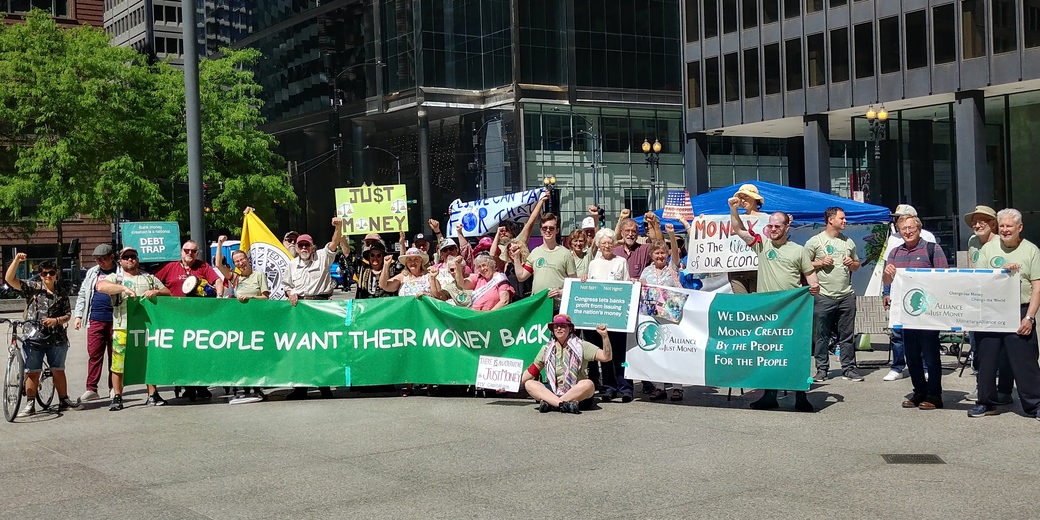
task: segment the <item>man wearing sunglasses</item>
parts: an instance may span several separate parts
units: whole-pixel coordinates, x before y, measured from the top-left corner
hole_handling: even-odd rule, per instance
[[[218,272],[209,264],[199,259],[199,245],[191,239],[183,243],[181,250],[181,260],[174,262],[168,262],[154,274],[165,286],[169,288],[173,296],[181,297],[185,296],[182,287],[185,279],[190,276],[194,276],[200,280],[205,280],[214,287],[218,298],[222,297],[224,292],[224,283]]]
[[[522,282],[533,276],[532,289],[532,295],[547,289],[551,298],[553,298],[554,314],[559,313],[560,301],[565,277],[576,277],[576,269],[573,256],[569,250],[558,242],[559,230],[559,219],[553,213],[546,213],[540,218],[543,244],[532,250],[526,261],[522,262],[519,255],[512,257],[516,274],[518,280]]]
[[[117,270],[114,251],[110,244],[100,244],[92,251],[96,265],[88,270],[81,286],[73,314],[75,330],[80,330],[85,318],[87,327],[86,335],[88,359],[88,371],[86,381],[86,390],[79,399],[83,402],[101,399],[98,386],[104,367],[105,356],[107,352],[110,367],[112,356],[112,330],[113,311],[110,296],[96,290],[97,282]],[[108,378],[109,398],[113,395],[112,376],[109,370]]]
[[[155,296],[168,296],[172,293],[158,278],[141,270],[137,251],[131,247],[124,247],[119,254],[120,268],[116,273],[110,274],[98,282],[96,291],[112,296],[113,316],[113,352],[111,369],[114,395],[109,407],[109,411],[118,411],[123,409],[123,377],[127,337],[127,298],[151,298]],[[146,405],[161,406],[166,404],[165,400],[160,396],[155,385],[148,384]]]

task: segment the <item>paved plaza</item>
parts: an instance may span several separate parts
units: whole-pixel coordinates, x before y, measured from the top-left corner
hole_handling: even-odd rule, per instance
[[[266,403],[230,406],[218,387],[209,403],[189,405],[181,398],[162,408],[144,407],[144,387],[130,387],[125,411],[107,412],[107,400],[90,403],[83,410],[0,423],[0,518],[150,519],[471,518],[479,519],[534,518],[1037,518],[1040,505],[1040,421],[1024,417],[1018,403],[1000,416],[968,419],[962,397],[974,387],[970,371],[958,378],[954,357],[944,356],[945,410],[900,409],[910,381],[881,382],[887,368],[865,369],[866,381],[857,383],[837,379],[814,385],[809,396],[819,412],[810,415],[792,411],[793,394],[781,399],[782,411],[756,412],[747,407],[761,392],[727,395],[727,389],[690,387],[682,404],[643,401],[607,403],[581,415],[539,414],[530,400],[471,397],[377,397],[337,389],[335,400],[284,401],[281,389]],[[68,359],[72,397],[82,394],[86,359],[83,332],[77,332]],[[890,453],[937,454],[946,465],[889,465],[881,457]],[[885,352],[861,353],[860,360],[885,360]],[[173,398],[172,388],[161,389],[166,398]]]

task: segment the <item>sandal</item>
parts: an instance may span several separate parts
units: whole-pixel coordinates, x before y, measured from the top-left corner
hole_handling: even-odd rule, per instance
[[[672,394],[670,400],[673,401],[682,401],[684,396],[684,391],[681,389],[673,389]]]
[[[413,386],[412,384],[406,384],[404,388],[400,391],[400,396],[405,397],[414,395],[414,391]]]
[[[651,392],[648,399],[653,401],[662,400],[666,397],[666,392],[662,389],[656,389],[652,392]]]

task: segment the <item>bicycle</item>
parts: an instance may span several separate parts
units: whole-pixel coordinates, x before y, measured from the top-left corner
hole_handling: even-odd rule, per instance
[[[8,422],[13,422],[18,413],[25,390],[26,365],[24,336],[18,336],[18,329],[29,322],[0,318],[0,325],[5,323],[10,325],[11,340],[9,344],[9,349],[3,389],[3,410],[5,418]],[[35,399],[42,409],[48,409],[53,400],[55,392],[51,370],[45,359]]]

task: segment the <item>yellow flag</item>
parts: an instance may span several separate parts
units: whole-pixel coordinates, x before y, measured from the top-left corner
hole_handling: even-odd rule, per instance
[[[240,241],[240,250],[248,251],[252,268],[256,271],[262,272],[266,274],[271,299],[286,299],[285,293],[282,282],[291,260],[289,252],[257,215],[253,211],[245,214]]]

